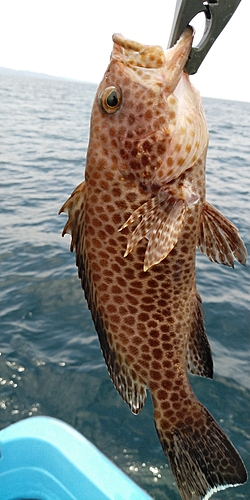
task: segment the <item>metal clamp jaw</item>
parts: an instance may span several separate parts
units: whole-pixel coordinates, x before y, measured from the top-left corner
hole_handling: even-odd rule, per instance
[[[173,24],[168,47],[172,47],[177,41],[184,30],[190,23],[195,16],[201,12],[204,12],[206,21],[204,33],[202,38],[196,47],[192,47],[185,69],[188,74],[195,74],[213,44],[232,16],[239,4],[241,0],[211,0],[207,1],[199,0],[177,0]]]

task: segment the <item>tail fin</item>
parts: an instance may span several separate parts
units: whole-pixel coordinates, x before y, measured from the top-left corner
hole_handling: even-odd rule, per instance
[[[190,421],[192,425],[180,425],[173,428],[171,432],[161,429],[159,425],[160,421],[156,423],[156,428],[164,451],[168,459],[180,493],[183,500],[208,500],[212,494],[222,489],[243,484],[247,479],[247,473],[243,463],[238,453],[225,434],[207,410],[199,403],[191,415]]]

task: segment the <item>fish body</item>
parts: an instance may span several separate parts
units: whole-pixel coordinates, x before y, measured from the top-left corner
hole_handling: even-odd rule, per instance
[[[174,47],[164,52],[161,47],[143,45],[124,38],[120,35],[113,35],[114,46],[109,66],[98,89],[93,106],[86,166],[85,181],[76,188],[61,210],[67,212],[69,217],[63,232],[72,235],[71,250],[75,249],[78,270],[111,378],[116,388],[135,414],[139,413],[145,402],[148,390],[152,396],[156,429],[164,451],[168,459],[183,500],[207,499],[218,490],[246,482],[245,468],[236,450],[210,414],[194,395],[187,377],[187,368],[197,375],[213,378],[213,367],[211,351],[205,330],[201,299],[196,288],[195,255],[197,246],[213,261],[233,266],[234,258],[245,265],[246,251],[234,225],[205,200],[205,166],[208,141],[208,130],[199,94],[193,87],[183,69],[192,45],[193,32],[189,27]]]

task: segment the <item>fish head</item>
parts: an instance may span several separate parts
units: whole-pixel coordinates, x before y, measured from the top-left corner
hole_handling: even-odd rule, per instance
[[[136,82],[144,87],[144,91],[149,90],[153,91],[156,98],[163,92],[165,96],[171,94],[177,85],[181,77],[182,71],[185,65],[192,46],[193,34],[192,28],[188,27],[180,38],[176,45],[165,52],[162,47],[157,45],[146,45],[127,39],[120,34],[113,34],[114,47],[111,57],[111,61],[120,62],[126,72],[130,77],[132,82]]]
[[[193,35],[192,27],[187,27],[175,46],[165,51],[159,46],[144,45],[125,38],[119,34],[112,35],[114,44],[109,66],[98,89],[92,115],[92,129],[105,139],[102,143],[106,160],[110,159],[113,168],[117,167],[124,177],[138,181],[143,187],[160,186],[176,178],[195,163],[204,149],[206,141],[206,126],[199,95],[192,86],[184,69],[192,45]]]

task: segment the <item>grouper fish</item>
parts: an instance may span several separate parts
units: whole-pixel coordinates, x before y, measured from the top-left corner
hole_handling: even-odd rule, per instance
[[[234,259],[245,265],[246,250],[235,226],[207,201],[205,195],[205,167],[208,138],[207,125],[199,93],[192,85],[184,69],[192,44],[193,30],[188,26],[174,47],[165,51],[159,46],[147,46],[125,38],[119,34],[113,35],[113,49],[109,65],[96,93],[91,116],[90,135],[86,164],[85,181],[78,186],[59,211],[68,213],[68,220],[62,234],[71,233],[71,251],[75,250],[78,272],[93,319],[110,376],[117,390],[134,413],[138,414],[145,403],[148,389],[152,397],[156,430],[183,500],[207,499],[218,490],[244,483],[247,477],[244,465],[233,445],[205,407],[198,401],[189,383],[187,370],[196,375],[213,378],[213,367],[211,351],[205,330],[201,299],[196,287],[196,273],[195,256],[197,247],[213,261],[233,267]]]

